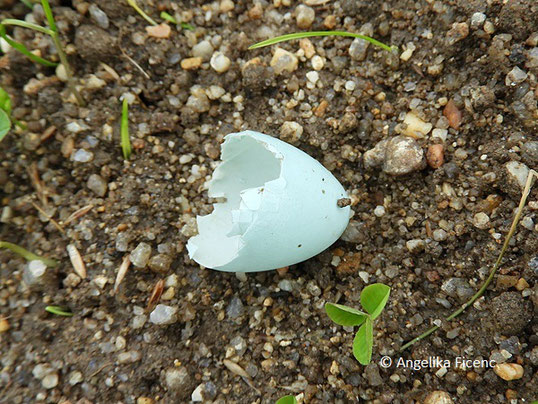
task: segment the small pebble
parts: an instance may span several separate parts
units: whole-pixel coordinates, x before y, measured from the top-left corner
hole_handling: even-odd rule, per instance
[[[384,216],[386,212],[384,207],[380,205],[378,205],[374,210],[374,215],[378,217],[380,217]]]
[[[443,111],[443,114],[447,119],[450,127],[456,130],[458,130],[461,124],[462,120],[462,112],[458,109],[453,100],[449,100],[446,105]]]
[[[109,20],[107,14],[96,5],[95,4],[91,4],[88,9],[91,18],[100,28],[107,29],[109,28]]]
[[[312,56],[311,63],[314,70],[318,71],[322,70],[324,66],[324,62],[322,57],[318,55]]]
[[[192,70],[197,69],[201,66],[202,62],[203,61],[201,57],[192,57],[190,58],[182,59],[180,65],[182,69],[187,70]]]
[[[108,184],[100,175],[96,174],[92,174],[88,179],[87,184],[88,188],[98,196],[100,197],[104,197],[107,191]]]
[[[150,321],[155,324],[160,325],[166,325],[175,323],[178,320],[177,315],[178,308],[160,304],[158,304],[155,308],[150,314]]]
[[[152,37],[165,39],[170,37],[171,32],[171,28],[168,24],[164,23],[154,26],[147,26],[146,29],[148,36]]]
[[[452,404],[454,403],[450,396],[447,392],[443,391],[434,391],[430,393],[429,393],[427,397],[425,399],[423,403],[424,404]]]
[[[192,47],[192,56],[201,58],[204,61],[209,61],[214,52],[214,49],[210,42],[206,40],[201,41]]]
[[[366,59],[368,48],[370,43],[369,42],[359,38],[355,38],[352,42],[350,46],[348,51],[351,58],[356,61],[363,61]]]
[[[306,29],[310,28],[315,19],[315,13],[314,9],[310,7],[303,4],[301,4],[296,7],[295,11],[297,26],[302,29]]]
[[[244,311],[244,307],[242,301],[238,297],[234,296],[231,300],[226,310],[226,312],[229,318],[234,319],[238,318],[242,315]]]
[[[396,136],[388,141],[386,145],[385,156],[383,164],[383,171],[389,175],[400,176],[408,174],[422,169],[426,166],[426,162],[424,158],[424,152],[418,143],[412,138],[404,136]]]
[[[483,13],[479,12],[475,12],[471,17],[470,25],[472,29],[479,29],[484,23],[486,19],[486,15]]]
[[[230,59],[222,53],[220,52],[215,52],[212,56],[210,61],[210,65],[215,71],[219,73],[223,73],[227,71],[230,67],[231,63]]]
[[[72,158],[74,161],[78,162],[85,163],[89,162],[93,160],[93,153],[85,150],[86,149],[78,149],[73,153]]]
[[[278,75],[285,71],[292,72],[296,70],[298,66],[298,58],[292,53],[285,50],[281,48],[277,48],[270,62],[270,66],[273,68],[274,72]]]
[[[299,141],[303,133],[303,127],[299,123],[292,121],[285,121],[282,125],[280,129],[280,139],[289,143],[293,144]]]
[[[424,121],[412,112],[408,112],[405,116],[403,123],[407,126],[403,131],[404,135],[417,139],[419,138],[423,138],[430,132],[433,127],[433,125]]]
[[[494,371],[498,376],[504,380],[508,381],[520,379],[522,378],[524,373],[524,369],[521,365],[513,363],[502,363],[494,365]]]
[[[426,155],[426,159],[429,166],[434,169],[440,168],[444,162],[444,145],[440,144],[429,145]]]
[[[145,268],[147,264],[151,254],[151,246],[144,242],[140,242],[137,246],[131,253],[130,256],[131,263],[135,266],[139,268]]]
[[[483,212],[479,212],[474,215],[473,220],[473,225],[476,227],[480,229],[485,229],[489,228],[490,224],[489,225],[490,220],[489,216],[485,213]]]
[[[508,174],[509,180],[517,184],[523,190],[525,187],[528,176],[530,171],[528,167],[524,164],[517,161],[511,161],[507,163],[506,162],[505,167]]]
[[[46,389],[51,389],[55,388],[58,384],[59,378],[57,372],[49,372],[42,380],[42,386]]]
[[[520,67],[515,66],[506,76],[505,81],[506,86],[514,87],[515,86],[521,83],[527,79],[528,75],[526,72],[519,68]]]

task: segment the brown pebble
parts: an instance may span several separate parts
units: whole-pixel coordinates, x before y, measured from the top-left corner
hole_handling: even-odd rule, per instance
[[[440,277],[437,271],[426,271],[426,278],[431,282],[439,281]]]
[[[513,400],[517,399],[518,395],[516,391],[511,389],[507,389],[505,393],[505,397],[509,400]]]
[[[436,169],[442,166],[444,162],[444,145],[440,144],[429,145],[426,156],[428,165],[432,168]]]
[[[0,333],[2,333],[7,331],[11,328],[10,327],[8,320],[5,318],[0,318]]]
[[[521,365],[513,363],[501,363],[494,366],[494,371],[501,379],[508,381],[520,379],[523,377],[524,371],[523,367]]]
[[[200,57],[192,57],[190,58],[186,58],[181,61],[181,65],[182,69],[187,70],[191,70],[199,68],[201,66],[203,59]]]
[[[282,277],[283,276],[288,273],[289,267],[281,267],[283,268],[278,268],[277,271],[278,275]]]
[[[462,112],[458,109],[453,100],[449,100],[446,105],[444,109],[443,114],[448,120],[449,126],[454,129],[458,130],[461,124],[462,118]]]
[[[171,29],[169,25],[165,23],[161,23],[161,24],[154,26],[147,26],[146,29],[148,36],[158,38],[169,38],[169,37],[171,33]]]
[[[324,98],[320,103],[314,110],[314,115],[318,117],[320,117],[324,116],[325,113],[329,104],[328,103]]]
[[[336,17],[333,15],[327,15],[329,16],[325,17],[323,24],[325,28],[332,30],[336,25]]]
[[[255,5],[248,11],[248,15],[250,19],[255,20],[259,19],[262,17],[263,13],[263,9],[261,3],[255,3]]]

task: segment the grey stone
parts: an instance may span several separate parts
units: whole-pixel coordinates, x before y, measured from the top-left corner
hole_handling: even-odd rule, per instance
[[[160,325],[165,325],[172,324],[178,321],[177,314],[178,309],[177,308],[161,304],[158,304],[155,308],[150,315],[150,321],[155,324]]]
[[[226,311],[229,318],[234,319],[238,318],[242,315],[244,311],[244,307],[242,302],[238,297],[234,296],[231,300],[227,307]]]
[[[389,175],[400,176],[425,168],[426,164],[423,151],[419,144],[412,138],[404,136],[397,136],[389,140],[387,144],[383,166],[383,171]]]
[[[96,174],[92,174],[88,179],[87,184],[88,188],[92,191],[98,196],[100,197],[104,197],[106,193],[108,185],[108,184],[100,175]]]
[[[151,246],[144,242],[142,242],[130,253],[130,259],[133,265],[140,268],[145,268],[147,264],[151,254]]]

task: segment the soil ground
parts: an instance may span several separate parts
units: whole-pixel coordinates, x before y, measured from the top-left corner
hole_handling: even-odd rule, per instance
[[[28,124],[25,131],[15,129],[0,143],[0,238],[60,263],[35,282],[25,277],[29,263],[5,249],[0,252],[0,314],[4,317],[0,339],[0,403],[114,403],[189,402],[193,397],[216,403],[270,403],[289,393],[309,403],[523,403],[538,399],[538,219],[538,191],[534,190],[495,281],[478,302],[453,321],[441,321],[472,295],[484,281],[498,255],[522,193],[520,174],[538,166],[538,4],[532,0],[305,1],[310,10],[293,1],[138,1],[155,20],[163,10],[194,27],[193,31],[173,27],[167,39],[147,35],[147,22],[124,1],[52,1],[57,23],[86,106],[78,106],[53,68],[41,67],[11,50],[0,59],[0,84],[12,97],[14,118]],[[287,140],[325,165],[350,193],[354,215],[344,236],[318,256],[281,270],[241,276],[204,269],[188,258],[184,245],[196,232],[195,217],[212,211],[204,186],[217,163],[223,135],[245,129],[257,130]],[[393,288],[386,308],[375,324],[373,362],[365,368],[352,355],[353,330],[334,325],[322,309],[326,301],[359,307],[360,290],[377,281]],[[250,51],[249,44],[288,32],[329,29],[362,32],[399,48],[399,54],[336,37],[282,43],[278,46],[297,55],[298,65],[280,73],[270,64],[276,46]],[[385,161],[382,169],[365,165],[364,153],[407,130],[403,121],[410,112],[433,127],[414,141],[429,161]],[[151,323],[146,308],[152,291],[160,279],[166,283],[159,303],[178,309],[177,320],[168,326]],[[490,360],[521,365],[524,373],[518,380],[503,380],[488,366],[463,369],[454,365],[457,358]],[[9,27],[8,33],[48,59],[59,60],[49,38],[26,29]],[[130,94],[129,122],[134,152],[129,162],[123,159],[119,142],[120,96]],[[122,260],[142,242],[151,248],[150,262],[144,269],[131,266],[115,294],[114,285]],[[0,0],[0,16],[45,23],[41,7],[31,10],[16,0]],[[75,273],[66,250],[68,243],[78,248],[87,269],[85,280]],[[426,360],[437,357],[452,364],[446,368],[397,366],[398,360]],[[442,329],[400,353],[402,345],[437,322]],[[218,73],[210,62],[214,52],[221,52],[232,62]],[[62,317],[45,312],[47,305],[67,306],[74,317]],[[287,120],[301,125],[303,134],[281,128]],[[396,163],[407,175],[394,175],[385,165]],[[86,213],[66,223],[71,213],[88,206]],[[383,355],[392,358],[392,367],[380,366]],[[202,57],[187,67],[185,60],[195,55]],[[63,226],[63,234],[49,218]]]

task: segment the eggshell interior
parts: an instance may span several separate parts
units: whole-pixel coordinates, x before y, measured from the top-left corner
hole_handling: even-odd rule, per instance
[[[222,146],[222,162],[216,169],[208,186],[210,197],[225,197],[225,202],[215,203],[213,212],[207,216],[197,217],[198,235],[189,239],[187,246],[190,257],[203,266],[224,271],[243,272],[264,271],[294,264],[321,252],[336,240],[346,228],[349,218],[350,207],[337,207],[337,200],[346,196],[344,189],[331,173],[318,162],[300,150],[282,141],[257,132],[245,131],[227,135]]]

